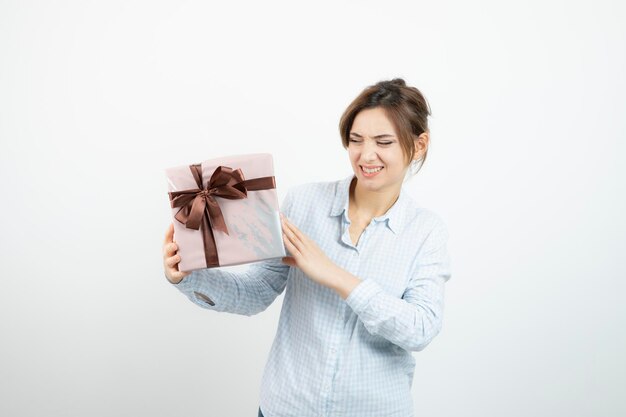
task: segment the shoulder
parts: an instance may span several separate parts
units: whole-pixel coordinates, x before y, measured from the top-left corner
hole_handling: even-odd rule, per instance
[[[285,209],[292,213],[313,213],[311,212],[320,213],[329,210],[337,194],[341,180],[335,181],[327,181],[311,182],[297,185],[289,188],[285,196],[283,205]]]
[[[412,268],[432,261],[432,256],[441,256],[446,250],[450,235],[446,223],[441,215],[431,209],[418,206],[413,200],[411,204],[407,204],[410,208],[404,212],[407,214],[407,225],[402,234],[403,238],[407,241],[406,245],[413,248],[414,259]]]
[[[448,233],[447,225],[442,216],[431,209],[425,207],[419,206],[417,202],[411,197],[407,196],[406,208],[404,212],[406,216],[406,223],[416,231],[425,236],[432,235],[439,235],[442,237],[447,237]]]
[[[327,181],[311,182],[297,185],[290,188],[287,193],[296,196],[300,196],[302,197],[310,195],[327,195],[329,192],[334,194],[334,192],[340,181]]]
[[[335,195],[340,181],[326,181],[322,182],[313,182],[297,185],[290,188],[287,192],[285,199],[290,201],[295,204],[306,204],[314,201],[319,202],[332,199]]]

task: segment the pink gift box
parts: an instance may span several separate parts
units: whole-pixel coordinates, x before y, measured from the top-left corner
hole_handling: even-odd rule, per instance
[[[172,215],[174,227],[174,240],[177,244],[181,260],[178,265],[180,271],[185,271],[222,266],[237,265],[287,256],[283,242],[278,200],[274,180],[273,160],[271,154],[248,154],[229,156],[207,160],[199,164],[186,165],[165,169],[171,205],[186,201],[182,207],[172,207]],[[196,229],[188,227],[193,216],[189,214],[184,225],[176,216],[182,208],[186,214],[193,213],[191,208],[195,205],[199,207],[195,209]],[[219,217],[214,217],[215,209],[209,210],[210,205],[216,202],[228,234],[219,229]],[[209,260],[205,243],[214,249],[219,260],[212,265],[208,264]],[[215,180],[211,186],[211,178],[229,178],[229,183],[224,186],[224,181]],[[194,174],[194,169],[199,181],[201,176],[202,187],[200,188]],[[239,195],[233,199],[226,198],[224,194]],[[212,232],[212,239],[206,238]],[[208,225],[210,230],[203,231]],[[179,213],[179,217],[187,217]],[[206,206],[202,211],[199,208]],[[197,221],[202,217],[202,222]]]

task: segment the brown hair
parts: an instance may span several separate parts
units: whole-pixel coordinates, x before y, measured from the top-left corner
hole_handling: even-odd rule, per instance
[[[394,126],[404,155],[408,164],[413,158],[415,151],[414,138],[425,132],[429,132],[427,118],[431,113],[429,105],[420,91],[416,87],[407,86],[403,78],[395,78],[389,81],[381,81],[374,85],[366,87],[349,105],[341,117],[339,124],[339,130],[344,148],[348,148],[350,131],[357,114],[362,110],[377,107],[381,107]],[[418,168],[413,175],[417,173],[425,161],[427,154],[427,149]]]

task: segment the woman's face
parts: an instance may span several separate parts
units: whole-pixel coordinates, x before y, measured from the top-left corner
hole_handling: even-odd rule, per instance
[[[348,148],[349,157],[359,186],[372,191],[394,188],[401,186],[409,165],[405,163],[405,158],[393,125],[381,107],[360,110],[354,121],[350,133]],[[375,172],[366,172],[364,168],[369,168]]]

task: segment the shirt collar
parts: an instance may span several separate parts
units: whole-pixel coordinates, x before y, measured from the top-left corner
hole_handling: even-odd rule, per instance
[[[376,222],[380,222],[384,221],[389,229],[396,234],[401,230],[405,223],[405,212],[404,207],[406,206],[409,197],[402,187],[398,198],[391,208],[385,214],[371,219]],[[347,218],[349,199],[349,191],[352,180],[356,176],[353,174],[337,182],[336,190],[333,202],[329,216],[338,216],[345,212],[345,217]]]

